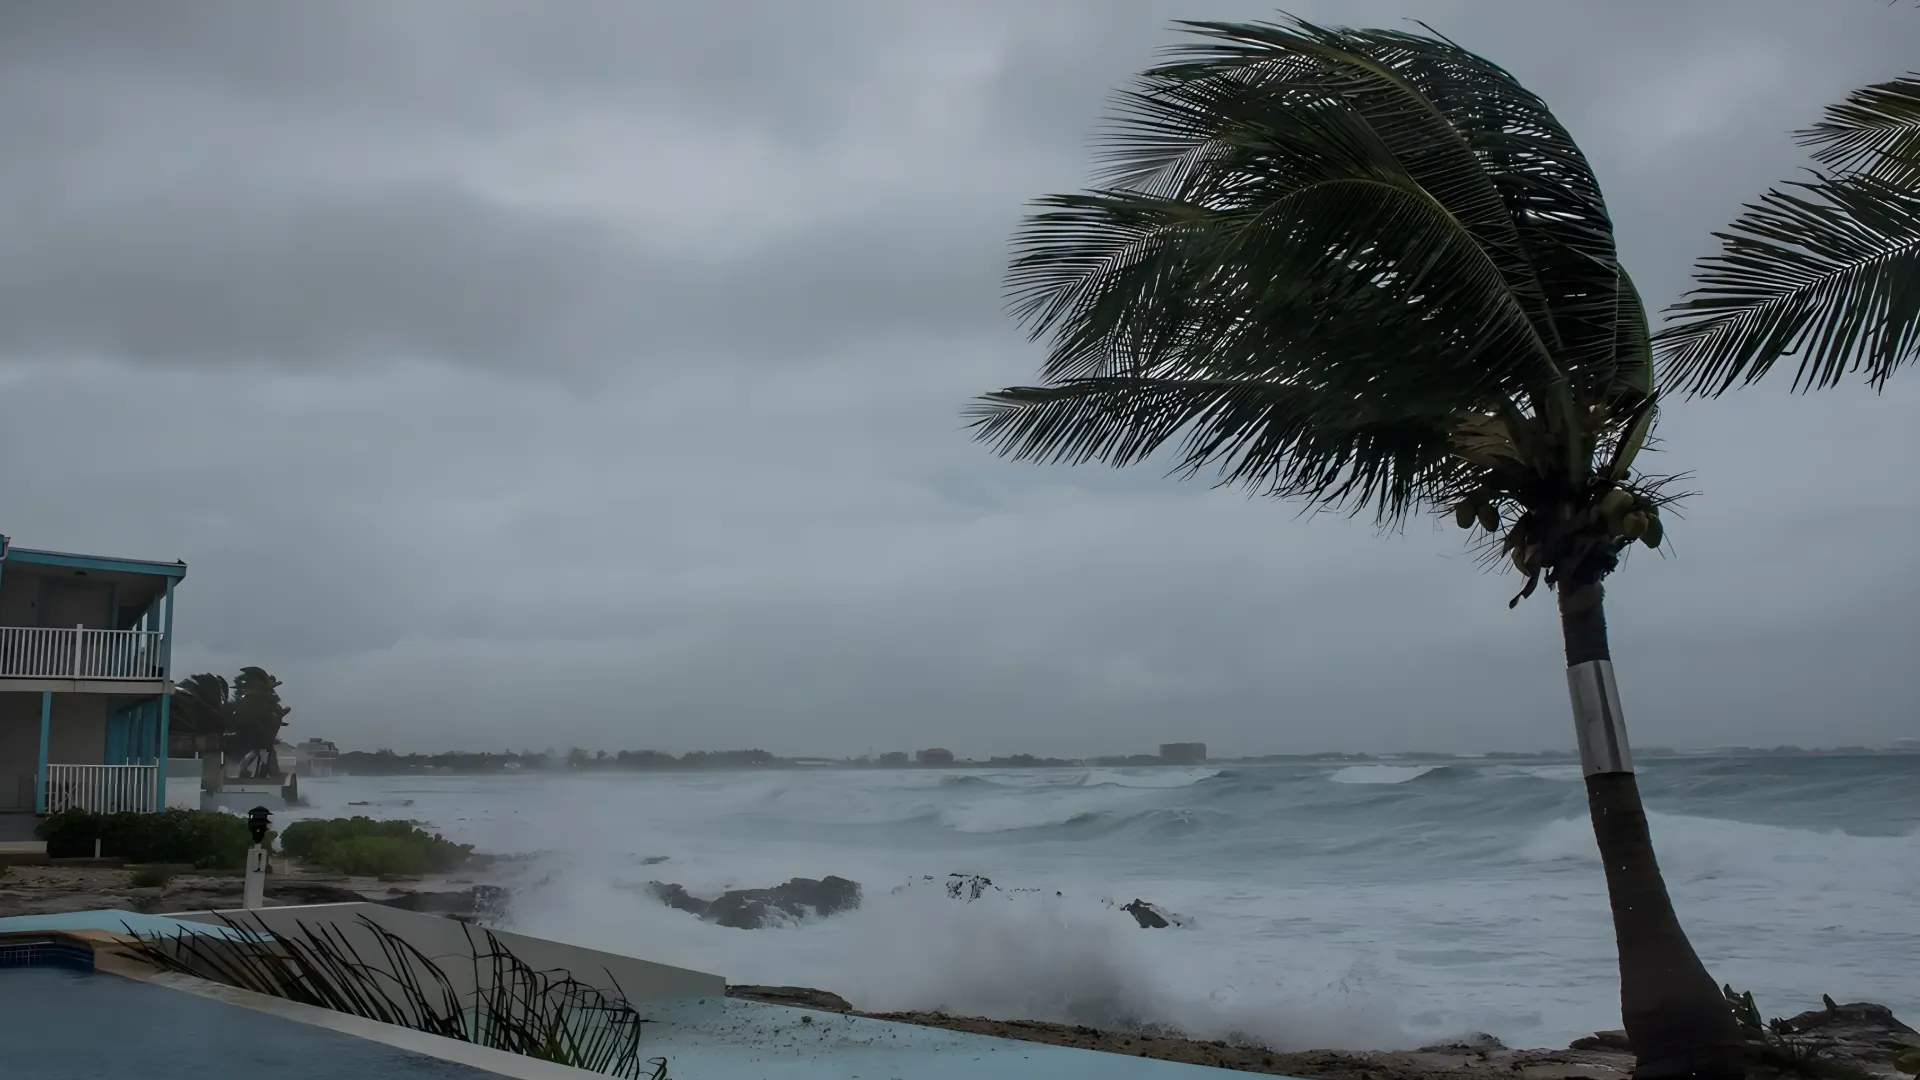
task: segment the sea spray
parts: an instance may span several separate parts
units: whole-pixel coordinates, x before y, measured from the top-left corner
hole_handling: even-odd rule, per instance
[[[722,973],[735,982],[816,984],[878,1010],[937,1005],[1007,1017],[1103,1015],[1223,1037],[1237,1029],[1288,1045],[1407,1045],[1484,1029],[1513,1044],[1553,1045],[1618,1022],[1615,948],[1581,783],[1571,761],[1487,761],[1241,764],[1201,769],[851,770],[628,774],[569,777],[349,777],[303,785],[317,815],[341,814],[349,801],[414,801],[394,810],[487,851],[531,856],[502,865],[516,889],[515,918],[530,931]],[[1920,892],[1920,757],[1843,759],[1649,759],[1641,771],[1656,841],[1681,914],[1712,971],[1786,1010],[1813,1005],[1821,991],[1920,1014],[1920,991],[1900,957],[1920,954],[1910,898]],[[863,909],[779,930],[715,927],[651,901],[647,882],[669,880],[703,896],[833,873],[864,884]],[[890,891],[906,881],[958,872],[986,874],[1009,892],[997,909]],[[1138,897],[1195,919],[1194,927],[1143,930],[1114,906]]]

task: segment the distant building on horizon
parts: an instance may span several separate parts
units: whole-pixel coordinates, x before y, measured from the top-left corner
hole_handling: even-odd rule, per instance
[[[907,765],[910,759],[906,752],[885,752],[878,757],[878,765],[885,767],[901,767]]]
[[[950,750],[939,748],[930,748],[919,751],[916,755],[916,759],[920,765],[937,766],[952,765],[956,759]]]
[[[333,777],[338,751],[337,747],[332,741],[316,738],[311,738],[293,746],[294,758],[294,772],[304,778]]]
[[[1160,744],[1159,757],[1162,762],[1169,764],[1201,764],[1207,760],[1207,748],[1204,742],[1179,742],[1175,743]]]

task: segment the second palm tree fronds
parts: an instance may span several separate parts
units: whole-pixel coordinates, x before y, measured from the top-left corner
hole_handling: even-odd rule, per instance
[[[1866,87],[1828,109],[1824,121],[1798,134],[1821,167],[1808,181],[1776,187],[1720,234],[1722,251],[1698,263],[1695,289],[1669,312],[1670,326],[1659,335],[1669,387],[1712,397],[1763,377],[1783,358],[1798,357],[1794,389],[1826,388],[1856,373],[1878,390],[1895,371],[1920,356],[1920,75]]]

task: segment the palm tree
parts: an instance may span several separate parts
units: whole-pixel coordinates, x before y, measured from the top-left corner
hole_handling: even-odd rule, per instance
[[[1823,168],[1807,182],[1783,185],[1749,206],[1728,231],[1717,233],[1723,249],[1697,264],[1696,289],[1670,310],[1671,325],[1659,336],[1667,386],[1713,397],[1762,377],[1783,357],[1799,356],[1794,389],[1826,388],[1860,372],[1877,391],[1897,368],[1914,361],[1920,346],[1920,75],[1913,75],[1861,89],[1827,110],[1824,121],[1797,134]]]
[[[1656,418],[1653,361],[1643,305],[1619,260],[1602,194],[1581,151],[1545,104],[1500,67],[1437,35],[1324,28],[1299,20],[1278,24],[1183,23],[1197,38],[1126,93],[1101,187],[1045,199],[1017,237],[1009,281],[1016,314],[1050,346],[1041,384],[988,393],[972,410],[973,433],[1006,457],[1126,466],[1166,452],[1180,474],[1213,469],[1221,482],[1395,523],[1436,510],[1479,532],[1490,561],[1509,557],[1526,581],[1512,605],[1544,582],[1557,592],[1579,749],[1617,932],[1624,1022],[1644,1077],[1742,1075],[1743,1048],[1729,1009],[1679,925],[1657,864],[1622,728],[1604,618],[1602,584],[1635,541],[1659,546],[1665,481],[1634,471]]]
[[[213,673],[200,673],[183,680],[175,689],[170,706],[170,730],[176,735],[191,737],[197,742],[201,737],[212,737],[223,741],[232,728],[234,703],[230,686],[225,678]]]

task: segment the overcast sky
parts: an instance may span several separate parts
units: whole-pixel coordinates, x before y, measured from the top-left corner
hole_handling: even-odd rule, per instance
[[[295,738],[319,735],[356,748],[731,748],[846,754],[943,744],[962,754],[1148,752],[1163,739],[1204,739],[1218,752],[1546,749],[1572,746],[1552,600],[1505,607],[1518,582],[1481,572],[1455,530],[1417,522],[1401,536],[1160,474],[1008,464],[967,440],[958,411],[973,394],[1032,377],[1040,357],[1001,308],[1007,238],[1033,196],[1080,187],[1110,94],[1175,39],[1174,18],[1267,18],[1274,8],[1241,0],[1070,0],[469,3],[14,2],[0,19],[0,527],[22,545],[188,561],[176,622],[179,672],[262,664],[285,679]],[[1878,397],[1859,387],[1794,398],[1784,382],[1667,410],[1663,470],[1698,474],[1668,557],[1637,553],[1610,587],[1611,625],[1631,724],[1640,745],[1879,743],[1920,734],[1919,371]],[[1595,162],[1640,286],[1663,307],[1741,204],[1806,164],[1788,135],[1854,86],[1899,75],[1920,51],[1920,13],[1870,0],[1611,0],[1607,4],[1295,0],[1296,14],[1354,25],[1403,26],[1415,16],[1507,66],[1552,104]]]

